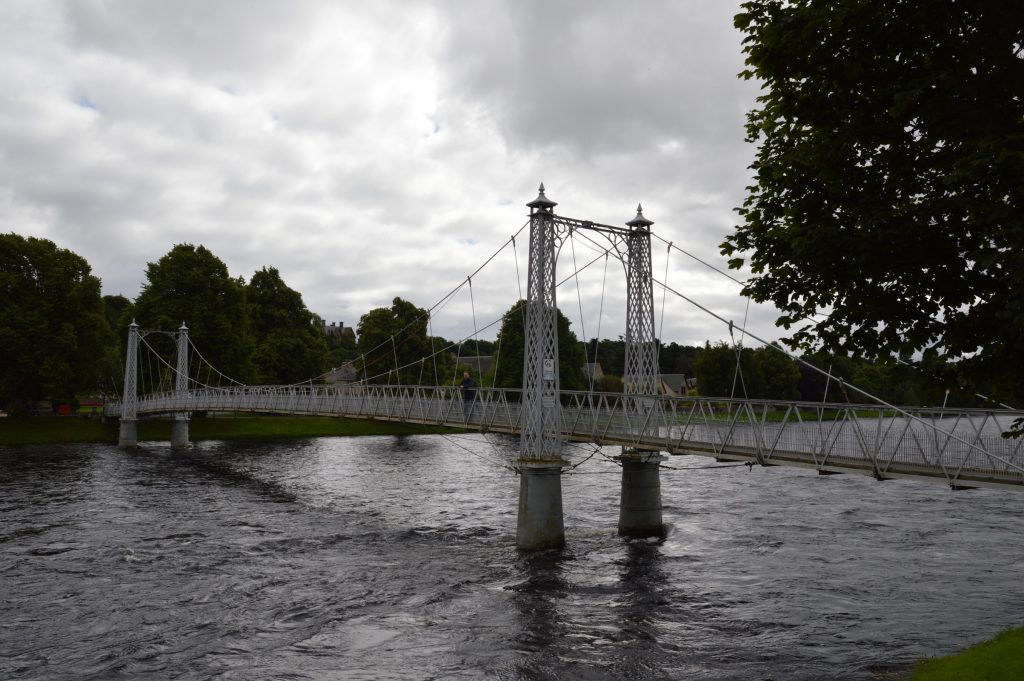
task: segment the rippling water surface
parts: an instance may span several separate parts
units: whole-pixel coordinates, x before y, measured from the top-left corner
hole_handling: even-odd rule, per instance
[[[515,440],[419,436],[315,439],[277,443],[200,443],[182,455],[157,442],[130,453],[105,446],[0,449],[0,679],[775,679],[871,679],[875,671],[901,669],[923,655],[950,651],[1024,620],[1024,495],[980,490],[954,493],[939,485],[829,476],[788,469],[704,468],[711,460],[674,457],[662,477],[668,536],[662,543],[617,538],[618,468],[597,455],[563,479],[567,549],[522,556],[514,547],[518,479],[494,461],[515,451]]]

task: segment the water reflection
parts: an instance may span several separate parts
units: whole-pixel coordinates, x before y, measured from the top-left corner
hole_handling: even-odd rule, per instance
[[[621,562],[620,579],[623,589],[623,606],[620,611],[623,632],[638,640],[653,640],[657,638],[657,621],[661,615],[661,611],[668,603],[665,592],[667,577],[662,565],[664,560],[660,550],[661,542],[649,542],[642,540],[633,540],[626,544],[626,556]]]
[[[531,554],[519,554],[516,566],[522,577],[522,581],[506,588],[514,592],[512,603],[516,610],[519,627],[511,642],[517,652],[525,653],[526,657],[514,665],[515,678],[527,681],[537,681],[560,678],[557,672],[561,650],[565,643],[569,630],[560,602],[567,598],[571,588],[566,578],[564,563],[572,558],[563,550],[552,550]]]
[[[803,475],[800,471],[691,471],[662,479],[673,528],[664,542],[626,541],[615,534],[618,475],[573,476],[566,484],[568,549],[520,555],[514,549],[516,479],[494,464],[503,444],[416,436],[243,443],[202,443],[182,454],[151,444],[131,453],[104,446],[0,451],[0,573],[7,598],[0,600],[0,677],[6,679],[94,677],[152,678],[182,670],[190,678],[295,678],[710,679],[870,680],[870,671],[993,634],[1024,608],[1019,586],[1024,543],[1019,496],[979,491],[959,496],[931,486]]]

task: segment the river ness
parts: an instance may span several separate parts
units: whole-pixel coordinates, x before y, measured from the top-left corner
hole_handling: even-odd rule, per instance
[[[816,474],[791,468],[713,468],[713,459],[674,456],[661,476],[668,534],[664,541],[626,541],[616,536],[619,469],[608,458],[616,451],[568,450],[580,466],[563,480],[567,549],[520,555],[515,548],[518,477],[495,462],[513,458],[518,442],[501,436],[421,436],[304,439],[284,442],[203,442],[180,454],[155,441],[130,452],[104,445],[0,448],[0,679],[525,679],[871,680],[877,672],[904,670],[921,656],[948,653],[1024,620],[1024,494],[984,490],[953,492],[939,484]]]

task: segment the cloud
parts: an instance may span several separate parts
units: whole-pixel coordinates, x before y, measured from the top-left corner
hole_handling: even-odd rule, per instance
[[[304,1],[138,3],[128,0],[10,0],[0,13],[0,230],[43,236],[88,258],[107,292],[137,296],[146,267],[180,242],[203,243],[228,264],[232,275],[248,277],[262,266],[274,266],[320,316],[354,325],[363,313],[399,295],[427,308],[457,286],[523,225],[538,182],[544,180],[563,214],[614,224],[626,222],[640,200],[657,233],[707,260],[722,264],[717,247],[734,223],[733,208],[741,202],[753,150],[743,143],[743,113],[753,104],[753,86],[734,77],[741,67],[739,36],[730,25],[736,7],[721,2],[527,2],[339,3]],[[473,301],[463,289],[434,319],[436,333],[458,338],[496,318],[515,301],[526,268],[525,233],[518,239],[518,261],[508,248],[473,281]],[[695,273],[693,261],[672,256],[667,274],[731,318],[742,318],[745,303],[730,281]],[[590,316],[579,325],[615,337],[624,319],[622,289],[613,294],[588,281],[574,304]],[[665,315],[664,338],[689,343],[722,336],[721,324],[678,299]]]

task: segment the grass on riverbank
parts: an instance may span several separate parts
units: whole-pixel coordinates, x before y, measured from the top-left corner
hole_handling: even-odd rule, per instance
[[[260,416],[246,416],[226,418],[195,418],[190,423],[190,440],[251,439],[376,435],[397,435],[451,432],[451,429],[413,424],[323,417]],[[104,424],[96,420],[72,417],[39,416],[24,418],[0,418],[0,445],[11,446],[46,444],[78,444],[97,443],[116,444],[118,437],[118,426],[116,422]],[[139,441],[153,440],[169,441],[171,426],[169,420],[144,420],[139,422]]]
[[[918,663],[909,681],[1021,681],[1024,677],[1024,627],[1005,630],[993,639],[976,644],[960,653],[945,657],[924,660]]]

